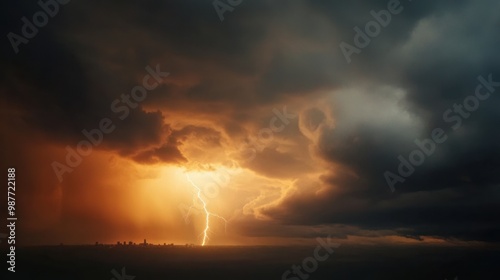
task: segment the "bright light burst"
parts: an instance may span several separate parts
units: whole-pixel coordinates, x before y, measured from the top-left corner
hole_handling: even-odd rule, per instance
[[[203,206],[203,210],[205,213],[205,229],[204,229],[202,234],[203,234],[202,246],[205,246],[209,238],[208,235],[210,228],[210,216],[213,216],[218,218],[224,221],[227,226],[227,220],[224,218],[214,213],[210,212],[207,208],[207,204],[205,200],[204,200],[202,196],[202,192],[201,188],[196,185],[191,179],[187,173],[186,177],[189,182],[196,190],[198,199],[199,199]]]

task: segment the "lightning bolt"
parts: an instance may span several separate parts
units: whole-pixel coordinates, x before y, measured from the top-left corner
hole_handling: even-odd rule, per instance
[[[210,216],[213,216],[218,218],[224,221],[225,222],[225,226],[227,226],[227,220],[224,218],[214,213],[210,212],[207,208],[207,204],[203,198],[202,197],[201,192],[202,194],[201,188],[198,187],[191,179],[187,173],[186,177],[189,183],[195,188],[197,192],[197,196],[201,203],[202,203],[204,212],[205,212],[205,229],[204,229],[202,234],[203,234],[202,246],[205,246],[208,239],[209,239],[208,235],[210,228]]]

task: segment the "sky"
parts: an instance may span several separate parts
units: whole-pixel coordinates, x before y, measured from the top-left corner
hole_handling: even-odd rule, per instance
[[[10,1],[2,11],[0,107],[1,168],[16,168],[18,237],[21,244],[74,244],[124,241],[166,243],[221,245],[286,245],[312,243],[317,236],[330,236],[342,244],[404,244],[475,245],[499,242],[500,155],[499,151],[500,91],[499,18],[500,2],[491,0],[427,1],[342,1],[257,0],[229,1],[180,0],[164,1],[59,1],[48,20],[36,33],[22,26],[43,8],[35,2]]]

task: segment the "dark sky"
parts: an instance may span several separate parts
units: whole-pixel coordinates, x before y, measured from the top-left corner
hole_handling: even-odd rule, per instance
[[[31,21],[41,7],[34,1],[10,1],[3,4],[1,20],[1,122],[2,168],[15,165],[19,178],[19,213],[25,220],[21,237],[33,243],[84,242],[149,235],[154,239],[197,243],[204,226],[202,216],[186,224],[179,209],[179,203],[189,204],[196,193],[183,176],[191,172],[199,184],[206,184],[205,175],[230,170],[237,171],[208,205],[229,220],[226,234],[219,223],[212,236],[212,244],[287,243],[328,235],[355,242],[499,242],[500,106],[499,2],[491,0],[427,1],[400,1],[399,10],[364,47],[357,46],[357,28],[362,29],[392,1],[274,1],[244,0],[220,18],[212,1],[73,1],[60,7],[36,35],[19,45],[17,54],[9,39],[10,31],[22,37],[23,17]],[[68,146],[75,148],[85,137],[81,131],[97,129],[104,117],[117,127],[78,165],[58,179],[53,162],[65,163]],[[166,73],[138,106],[117,114],[110,104],[143,82],[148,68]],[[410,162],[423,160],[408,177],[397,170],[402,160]],[[340,46],[343,41],[358,50],[346,59]],[[283,130],[270,129],[273,117],[283,122]],[[426,143],[428,154],[419,150],[415,140]],[[395,181],[393,193],[387,181],[388,171]],[[251,160],[242,153],[256,151]],[[282,120],[284,107],[291,118]]]

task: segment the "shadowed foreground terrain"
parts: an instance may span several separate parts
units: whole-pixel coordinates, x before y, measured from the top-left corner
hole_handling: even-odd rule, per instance
[[[132,280],[132,277],[115,277],[111,271],[116,270],[120,275],[124,267],[127,276],[135,276],[134,280],[159,279],[220,279],[251,280],[281,279],[284,272],[294,265],[301,265],[303,259],[313,256],[314,247],[196,247],[188,248],[181,246],[170,247],[162,246],[51,246],[49,247],[28,247],[18,249],[17,257],[15,279],[81,279]],[[488,249],[420,247],[359,247],[342,245],[325,261],[320,263],[317,270],[305,279],[352,279],[356,280],[381,279],[440,279],[498,279],[499,272],[498,263],[500,259],[500,249]],[[299,280],[295,275],[290,274],[287,279]]]

